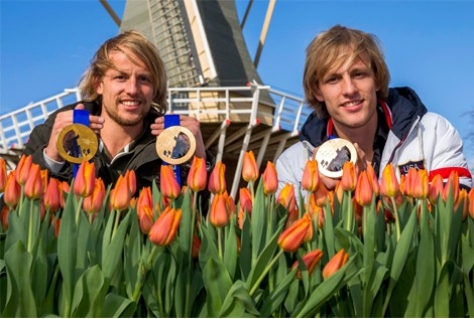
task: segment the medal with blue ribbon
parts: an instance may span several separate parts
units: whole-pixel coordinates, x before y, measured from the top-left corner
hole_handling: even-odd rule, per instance
[[[179,184],[182,185],[181,178],[180,164],[182,164],[190,160],[194,154],[196,149],[196,141],[194,136],[189,129],[180,126],[180,119],[178,114],[168,114],[164,116],[164,124],[165,130],[157,137],[156,146],[156,150],[158,155],[163,161],[165,165],[172,165],[174,173]]]
[[[57,144],[58,153],[63,159],[71,163],[73,167],[73,175],[75,176],[81,162],[88,161],[96,154],[98,147],[98,139],[94,131],[89,128],[89,112],[86,110],[74,110],[73,115],[73,123],[63,128],[58,137]]]

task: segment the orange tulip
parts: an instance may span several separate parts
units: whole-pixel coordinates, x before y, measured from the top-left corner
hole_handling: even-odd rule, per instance
[[[294,188],[293,184],[287,183],[281,190],[278,196],[277,197],[276,202],[278,203],[290,211],[296,208],[296,204]]]
[[[60,183],[57,179],[53,178],[51,178],[48,184],[44,195],[43,198],[44,205],[46,210],[48,210],[53,213],[57,212],[61,207],[62,207],[60,203],[65,202],[61,200],[62,195],[62,191],[60,187]]]
[[[344,163],[343,167],[343,171],[341,181],[341,186],[344,191],[354,191],[356,185],[357,179],[356,171],[354,163],[348,161]]]
[[[372,184],[369,178],[367,171],[363,171],[359,174],[355,192],[355,199],[359,205],[364,206],[370,206],[374,195],[374,192],[372,188]]]
[[[207,174],[206,161],[202,158],[194,156],[189,173],[188,172],[187,183],[188,187],[194,192],[198,192],[204,190],[206,186],[207,180]]]
[[[449,176],[446,184],[445,185],[443,192],[443,198],[446,202],[447,201],[449,193],[452,188],[454,202],[458,201],[459,192],[460,188],[459,187],[459,176],[457,172],[456,171],[452,171]]]
[[[173,241],[177,234],[182,215],[181,209],[176,209],[168,206],[162,214],[160,215],[152,226],[149,232],[149,238],[152,243],[158,246],[166,246]]]
[[[372,165],[369,163],[367,167],[366,172],[372,187],[372,189],[376,197],[379,195],[380,191],[380,187],[378,182],[378,178]]]
[[[456,201],[454,205],[454,209],[455,211],[460,207],[462,207],[462,220],[464,221],[467,217],[469,209],[469,206],[468,193],[466,189],[461,189],[459,192],[459,196],[457,201]]]
[[[242,208],[241,206],[240,208],[237,217],[237,222],[239,229],[241,229],[242,231],[244,221],[245,219],[246,213],[248,217],[249,216]]]
[[[259,176],[259,171],[254,155],[253,150],[252,152],[251,150],[244,153],[242,172],[242,176],[245,181],[250,182],[254,182]]]
[[[290,226],[283,231],[279,237],[278,244],[280,248],[287,252],[294,252],[298,249],[305,239],[312,222],[308,214],[305,214],[303,217],[297,220]]]
[[[315,204],[322,207],[325,206],[328,198],[328,193],[329,193],[324,183],[319,183],[316,188],[312,195],[317,203]]]
[[[110,194],[110,203],[113,209],[120,211],[127,209],[130,207],[131,196],[130,189],[128,182],[128,178],[122,175],[120,175],[115,185],[113,190]]]
[[[77,196],[86,197],[91,195],[94,189],[95,185],[95,164],[86,161],[81,163],[74,179],[73,186],[73,191]]]
[[[104,200],[106,195],[105,186],[103,180],[99,177],[100,178],[96,178],[94,190],[90,196],[84,198],[83,203],[83,208],[86,213],[91,214],[95,214],[99,213],[103,205]]]
[[[3,197],[5,204],[9,206],[12,210],[17,205],[20,199],[21,195],[21,188],[20,184],[19,184],[16,179],[15,174],[12,170],[8,175],[3,196]]]
[[[148,235],[154,223],[154,214],[151,207],[147,206],[144,206],[140,208],[140,213],[138,214],[139,222],[140,229],[142,233]]]
[[[408,186],[410,188],[409,192],[411,193],[414,198],[423,199],[428,197],[429,191],[429,180],[427,171],[423,169],[418,170],[413,168],[410,168],[407,176]],[[412,176],[410,176],[410,171],[411,173]]]
[[[265,195],[268,195],[273,194],[277,191],[278,187],[278,181],[277,174],[275,166],[272,162],[268,161],[265,169],[262,175],[263,183],[263,190]]]
[[[236,212],[236,206],[233,197],[228,194],[226,190],[223,194],[226,201],[227,213],[228,211],[229,216],[230,216]]]
[[[32,161],[32,156],[30,155],[22,155],[15,170],[15,176],[18,183],[22,186],[26,183],[27,178],[30,173],[30,168],[33,162]]]
[[[310,159],[306,163],[302,177],[301,186],[305,191],[311,192],[315,191],[318,186],[319,182],[319,176],[318,163],[315,159]]]
[[[6,161],[2,158],[0,158],[0,193],[2,193],[4,191],[6,183],[7,177]]]
[[[317,204],[315,196],[311,196],[310,199],[309,207],[308,208],[308,212],[312,218],[312,219],[316,220],[319,229],[321,229],[324,223],[324,211],[322,207],[318,205]]]
[[[226,186],[225,174],[226,166],[220,161],[218,161],[215,166],[212,172],[211,173],[208,186],[209,191],[213,194],[222,194],[227,189]]]
[[[320,249],[316,249],[304,255],[302,258],[303,263],[304,263],[309,275],[311,275],[319,262],[320,262],[324,254]],[[298,267],[299,263],[300,262],[296,261],[295,262],[292,267],[292,269]],[[299,269],[296,276],[299,279],[301,279],[301,272]]]
[[[245,210],[249,215],[252,211],[253,205],[252,199],[252,196],[249,189],[247,188],[240,188],[239,193],[239,200],[241,209]]]
[[[212,225],[216,227],[222,227],[226,226],[229,222],[229,214],[227,210],[227,202],[226,198],[224,194],[215,194],[211,205],[210,214],[209,218]]]
[[[134,170],[127,170],[125,174],[125,176],[127,179],[130,192],[131,196],[134,196],[136,192],[137,188],[137,183],[136,174]]]
[[[310,214],[309,213],[305,213],[303,216],[303,218],[305,218],[309,220],[310,222],[310,224],[307,231],[305,236],[303,240],[305,243],[309,242],[313,240],[314,231],[312,219]]]
[[[323,278],[326,279],[332,275],[336,272],[346,264],[348,259],[348,253],[345,252],[343,248],[340,251],[331,258],[324,268],[322,272]]]
[[[199,253],[201,246],[201,240],[196,234],[193,236],[192,245],[192,258],[195,259],[199,257]]]
[[[342,203],[343,195],[344,192],[341,185],[340,181],[341,180],[337,181],[334,191],[339,203]]]
[[[160,189],[163,196],[170,199],[175,199],[179,197],[181,190],[181,188],[177,180],[171,165],[161,165],[160,178]]]
[[[438,175],[435,175],[431,182],[429,186],[429,192],[428,197],[431,203],[435,205],[436,205],[438,198],[438,196],[442,196],[443,195],[444,183],[443,178],[441,175],[437,174]]]
[[[56,216],[57,215],[52,215],[51,218],[51,223],[53,226],[54,230],[54,234],[57,239],[59,234],[60,229],[61,219]]]
[[[471,189],[468,194],[469,204],[468,211],[471,218],[474,219],[474,188],[471,188]]]
[[[393,166],[390,162],[383,170],[383,173],[381,178],[380,187],[380,191],[381,195],[391,197],[396,197],[400,192],[400,188],[395,171]]]
[[[28,198],[33,199],[37,199],[44,195],[45,188],[44,181],[41,174],[40,169],[40,165],[33,163],[30,167],[29,174],[24,185],[24,193]]]

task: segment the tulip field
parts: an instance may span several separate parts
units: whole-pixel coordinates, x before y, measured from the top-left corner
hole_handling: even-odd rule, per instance
[[[378,179],[371,165],[359,173],[351,162],[345,163],[342,177],[334,190],[327,190],[319,178],[318,164],[314,159],[307,162],[300,189],[289,183],[277,192],[278,180],[274,164],[269,161],[260,173],[253,152],[245,152],[241,177],[247,186],[240,189],[236,200],[228,194],[225,176],[226,164],[218,161],[209,174],[203,159],[194,156],[185,186],[179,185],[170,166],[162,165],[159,182],[137,190],[135,171],[127,171],[112,188],[95,176],[94,163],[82,162],[71,184],[51,177],[27,156],[23,156],[15,170],[7,173],[5,162],[0,158],[0,191],[4,205],[1,211],[0,244],[0,317],[359,317],[474,317],[474,192],[461,188],[455,171],[444,181],[440,175],[429,180],[427,171],[412,169],[398,181],[394,166],[388,165]],[[210,198],[200,196],[204,190],[210,192]]]

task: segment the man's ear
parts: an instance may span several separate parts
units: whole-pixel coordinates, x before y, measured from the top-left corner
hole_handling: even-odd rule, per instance
[[[101,82],[98,78],[94,80],[94,88],[97,94],[103,94],[102,80]]]

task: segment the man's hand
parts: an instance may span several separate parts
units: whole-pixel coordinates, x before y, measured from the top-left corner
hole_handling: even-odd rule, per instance
[[[180,125],[190,130],[193,135],[195,136],[196,140],[196,147],[195,156],[202,158],[206,160],[206,154],[203,140],[200,128],[200,122],[196,118],[183,115],[180,115]],[[164,116],[155,119],[155,122],[151,126],[151,134],[158,136],[164,129]]]
[[[48,144],[45,150],[47,156],[53,160],[59,162],[63,160],[58,153],[57,144],[58,137],[61,131],[67,126],[73,123],[73,110],[67,110],[69,111],[60,112],[57,114],[51,133]],[[89,127],[97,133],[99,133],[103,126],[104,119],[98,116],[89,115],[90,126]],[[81,110],[86,109],[82,103],[76,106],[75,109]]]

